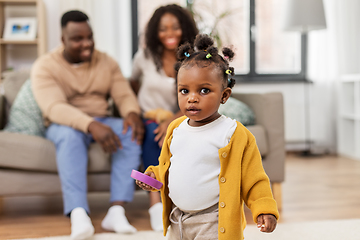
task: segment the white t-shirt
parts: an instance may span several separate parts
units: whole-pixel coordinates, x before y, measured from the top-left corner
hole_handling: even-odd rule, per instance
[[[139,79],[141,84],[138,94],[138,99],[141,110],[144,112],[158,108],[161,108],[170,111],[174,113],[178,111],[177,99],[176,90],[175,79],[166,75],[163,69],[158,72],[156,69],[156,65],[150,55],[147,59],[144,52],[144,51],[141,49],[134,55],[132,74],[130,78],[135,80]]]
[[[191,127],[188,123],[188,118],[183,121],[173,132],[173,136],[170,147],[170,151],[172,155],[170,159],[169,178],[169,196],[175,205],[184,211],[196,211],[205,209],[215,204],[219,201],[219,186],[218,179],[220,171],[220,162],[218,150],[226,146],[229,142],[237,126],[236,121],[222,115],[222,116],[210,123],[199,127]]]

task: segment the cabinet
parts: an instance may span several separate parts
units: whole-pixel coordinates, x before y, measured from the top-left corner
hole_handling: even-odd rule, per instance
[[[32,46],[37,46],[37,57],[47,52],[46,28],[46,24],[45,9],[44,3],[40,0],[0,0],[0,32],[1,36],[0,41],[0,74],[4,71],[9,67],[7,64],[7,47],[12,46],[10,47],[14,48],[25,45]],[[3,35],[6,18],[6,11],[5,11],[7,7],[17,8],[22,7],[22,8],[27,7],[35,9],[34,14],[37,20],[37,36],[35,40],[24,41],[14,40],[7,40],[3,39]],[[14,17],[22,17],[20,12]]]
[[[360,160],[360,74],[353,74],[341,77],[339,89],[338,116],[338,153],[345,156],[350,157],[357,160]]]

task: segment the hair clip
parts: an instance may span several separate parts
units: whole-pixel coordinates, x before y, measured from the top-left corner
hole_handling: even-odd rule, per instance
[[[211,58],[212,56],[209,52],[206,56],[207,59]]]
[[[224,56],[224,59],[227,60],[229,59],[229,56]]]
[[[231,78],[228,78],[228,84],[231,84]]]
[[[187,57],[190,57],[190,54],[187,52],[186,52],[183,54]]]
[[[228,69],[224,72],[229,75],[233,72],[229,69]]]

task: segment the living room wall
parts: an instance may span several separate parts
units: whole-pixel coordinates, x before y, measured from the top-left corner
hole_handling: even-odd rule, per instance
[[[310,126],[311,138],[314,142],[315,151],[324,152],[336,152],[336,82],[342,74],[359,71],[360,67],[359,40],[360,31],[359,20],[356,11],[359,7],[359,2],[355,0],[324,0],[327,22],[328,26],[326,30],[310,33],[309,42],[308,64],[309,72],[308,79],[315,81],[310,86]],[[48,51],[61,44],[59,20],[63,12],[72,9],[79,9],[84,11],[89,15],[93,28],[97,48],[108,53],[118,61],[125,76],[129,76],[131,72],[131,21],[130,0],[123,1],[109,0],[98,1],[94,0],[43,0],[46,6]],[[235,92],[266,92],[279,91],[283,93],[285,113],[285,128],[287,149],[304,149],[306,112],[306,101],[305,83],[282,82],[284,83],[275,83],[237,84],[234,89]],[[36,56],[36,51],[29,49],[25,50],[9,49],[10,61],[16,68],[30,67],[33,60]],[[337,36],[342,33],[347,38]]]

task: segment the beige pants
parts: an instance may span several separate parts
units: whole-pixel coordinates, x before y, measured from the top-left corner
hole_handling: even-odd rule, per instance
[[[178,207],[174,206],[172,211],[169,217],[171,222],[171,226],[169,230],[168,240],[218,240],[218,203],[211,207],[206,209],[199,212],[185,212],[181,211]]]

